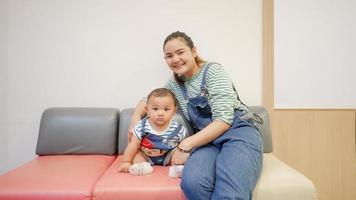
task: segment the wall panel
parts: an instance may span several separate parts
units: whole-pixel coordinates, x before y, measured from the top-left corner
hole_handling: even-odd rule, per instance
[[[274,109],[274,83],[273,79],[274,63],[273,54],[274,50],[273,17],[273,0],[263,0],[263,19],[264,23],[263,30],[263,103],[270,112],[273,133],[274,153],[279,158],[304,174],[313,181],[317,189],[319,200],[352,200],[356,199],[356,153],[355,142],[356,110],[280,110]]]

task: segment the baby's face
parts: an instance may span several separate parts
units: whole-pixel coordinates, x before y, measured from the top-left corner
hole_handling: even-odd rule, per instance
[[[172,118],[176,111],[176,109],[174,99],[170,96],[159,97],[151,96],[147,104],[147,113],[148,117],[150,120],[150,122],[154,124],[155,128],[165,128],[168,124]]]

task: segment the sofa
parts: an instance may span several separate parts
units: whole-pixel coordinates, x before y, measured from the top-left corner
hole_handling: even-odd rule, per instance
[[[154,173],[141,176],[133,176],[127,173],[118,173],[118,166],[127,143],[127,132],[133,109],[129,108],[120,110],[113,108],[49,108],[42,113],[36,149],[37,158],[0,176],[0,200],[117,200],[121,199],[128,200],[132,199],[147,200],[161,199],[180,200],[186,199],[179,186],[180,178],[172,178],[168,176],[168,167],[154,166]],[[299,172],[285,164],[272,154],[273,149],[271,133],[267,111],[262,106],[253,106],[252,109],[262,117],[264,123],[260,128],[263,140],[264,150],[262,173],[253,194],[253,200],[311,200],[316,199],[316,190],[312,182]],[[186,126],[188,130],[192,130],[182,116],[180,111],[174,117]]]

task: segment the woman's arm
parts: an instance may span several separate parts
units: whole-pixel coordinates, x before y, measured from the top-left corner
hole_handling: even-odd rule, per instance
[[[180,143],[179,147],[182,149],[190,151],[191,149],[207,144],[226,132],[230,127],[230,125],[225,122],[217,120],[215,120],[212,122],[207,126],[198,132],[191,136],[185,139]]]
[[[201,146],[207,144],[226,132],[230,127],[230,125],[225,122],[217,120],[214,120],[214,121],[200,131],[189,137],[184,139],[178,146],[178,150],[173,153],[172,160],[172,164],[184,164],[188,158],[189,157],[189,153],[193,148]]]
[[[144,100],[140,100],[136,106],[133,114],[131,118],[131,120],[128,131],[128,141],[130,141],[132,137],[133,132],[132,131],[134,126],[140,121],[142,117],[146,115],[145,106],[146,108],[146,101]]]
[[[140,100],[136,106],[133,114],[132,119],[137,119],[137,118],[141,119],[142,117],[146,115],[145,106],[146,108],[146,100],[142,99],[143,100]]]

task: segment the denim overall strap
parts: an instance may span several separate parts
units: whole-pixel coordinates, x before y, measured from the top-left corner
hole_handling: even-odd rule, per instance
[[[200,96],[204,96],[206,91],[206,77],[205,79],[208,70],[211,65],[216,63],[208,63],[204,70],[202,79],[200,87],[200,92],[201,90]]]
[[[180,131],[182,128],[182,124],[179,123],[178,127],[167,137],[167,140],[169,140],[173,138],[174,136],[178,135]]]
[[[259,125],[257,124],[263,124],[264,122],[262,118],[257,114],[256,113],[251,111],[249,107],[244,103],[243,103],[239,97],[237,90],[235,88],[234,83],[232,86],[237,96],[237,100],[241,102],[241,104],[248,110],[245,110],[245,112],[246,114],[242,116],[243,119],[250,120],[250,121],[255,127],[259,129]]]
[[[203,70],[202,78],[200,86],[200,94],[196,96],[189,98],[188,96],[186,87],[184,85],[180,85],[180,87],[182,94],[186,100],[187,102],[187,110],[191,127],[195,130],[193,131],[196,132],[202,129],[212,122],[212,116],[211,109],[209,105],[208,100],[206,96],[207,91],[206,86],[206,76],[209,68],[213,63],[208,63]]]
[[[181,90],[183,96],[185,100],[188,100],[188,97],[186,87],[181,84],[179,84],[179,86]]]
[[[145,132],[144,128],[148,118],[146,116],[142,121],[142,126],[141,131],[143,135],[141,136],[149,138],[149,140],[153,142],[154,146],[154,148],[161,149],[161,151],[167,151],[164,155],[158,156],[157,157],[153,156],[146,155],[148,158],[150,163],[153,164],[161,165],[166,166],[169,162],[172,156],[173,151],[170,151],[174,148],[171,149],[167,146],[169,141],[173,138],[178,135],[181,130],[183,126],[179,123],[176,129],[170,133],[167,137],[163,139],[167,141],[167,145],[166,143],[162,141],[161,136],[153,134],[148,134],[150,133]]]
[[[146,117],[145,116],[142,120],[141,125],[141,133],[143,134],[142,137],[146,136],[147,134],[145,130],[145,128],[146,122],[148,118]]]
[[[200,96],[204,96],[206,91],[206,78],[205,78],[209,67],[213,64],[217,64],[213,62],[209,63],[208,63],[206,67],[204,69],[203,75],[200,87],[200,92],[201,90]],[[179,86],[183,95],[186,100],[190,99],[189,98],[188,96],[186,87],[181,84],[179,84]]]

